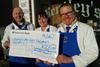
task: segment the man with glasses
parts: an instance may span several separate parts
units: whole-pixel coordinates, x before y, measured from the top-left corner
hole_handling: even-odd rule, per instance
[[[78,21],[76,15],[74,14],[76,14],[74,9],[72,5],[70,4],[65,3],[67,4],[62,4],[60,7],[59,11],[62,22],[63,23],[59,24],[59,26],[58,31],[59,31],[61,36],[60,41],[59,55],[57,56],[58,66],[61,67],[85,67],[92,62],[98,57],[98,48],[94,33],[92,27],[89,27],[91,26],[85,24]]]

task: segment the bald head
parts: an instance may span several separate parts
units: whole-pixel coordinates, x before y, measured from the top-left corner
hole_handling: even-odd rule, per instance
[[[23,19],[24,14],[23,13],[22,9],[19,7],[15,7],[13,10],[12,15],[15,21],[17,22],[21,22]]]

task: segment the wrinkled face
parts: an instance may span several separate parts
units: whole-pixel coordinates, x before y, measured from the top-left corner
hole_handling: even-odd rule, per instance
[[[75,18],[74,12],[73,11],[71,7],[69,6],[64,6],[60,8],[60,15],[63,23],[67,25],[71,25]]]
[[[14,9],[12,15],[15,21],[17,22],[21,22],[23,18],[23,13],[21,9],[22,8],[17,7],[15,8]]]
[[[48,19],[45,17],[38,15],[38,21],[40,26],[42,27],[46,27],[48,24]]]

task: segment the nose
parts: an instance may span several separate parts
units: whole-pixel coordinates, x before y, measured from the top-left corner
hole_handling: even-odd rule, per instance
[[[70,19],[71,17],[67,15],[63,15],[63,19]]]

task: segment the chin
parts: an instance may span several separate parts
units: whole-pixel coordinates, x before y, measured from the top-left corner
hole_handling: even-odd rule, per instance
[[[70,24],[65,24],[68,25],[72,25]]]
[[[63,23],[67,25],[71,25],[71,23],[67,22],[69,23]]]
[[[17,22],[21,22],[21,20],[16,20]]]

